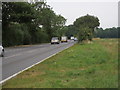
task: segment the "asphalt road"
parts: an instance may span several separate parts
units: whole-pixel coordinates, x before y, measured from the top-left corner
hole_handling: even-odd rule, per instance
[[[35,45],[23,47],[6,48],[5,49],[5,57],[2,58],[2,80],[4,80],[17,73],[21,71],[22,70],[27,69],[25,68],[29,67],[34,64],[41,61],[42,60],[43,60],[48,57],[49,57],[54,54],[63,50],[71,46],[75,43],[74,41],[70,41],[67,43],[63,43],[51,45],[50,43],[48,44]]]

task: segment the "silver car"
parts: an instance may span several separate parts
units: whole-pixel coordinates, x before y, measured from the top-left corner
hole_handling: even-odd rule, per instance
[[[0,56],[3,57],[4,57],[4,49],[2,45],[0,45]]]
[[[60,42],[58,37],[52,37],[51,42],[51,44],[59,44]]]

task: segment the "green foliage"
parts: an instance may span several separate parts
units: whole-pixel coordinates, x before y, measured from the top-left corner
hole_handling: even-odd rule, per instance
[[[97,28],[94,34],[95,34],[95,37],[104,38],[120,38],[119,34],[120,36],[120,27],[115,28],[115,27],[111,28],[107,28],[103,30],[102,28]]]
[[[69,39],[71,36],[77,36],[77,34],[79,31],[79,29],[73,25],[70,25],[66,28],[68,28],[66,32],[66,37],[67,35]]]
[[[56,16],[53,20],[51,24],[52,24],[51,27],[52,27],[53,35],[53,36],[57,36],[60,37],[65,34],[65,25],[64,27],[66,20],[63,16],[59,15],[56,15]]]
[[[30,22],[32,22],[30,21],[34,18],[33,13],[34,15],[33,10],[34,9],[32,9],[30,4],[26,2],[22,3],[24,2],[3,2],[2,5],[3,10],[2,11],[2,17],[3,15],[2,19],[4,20],[3,23],[4,24],[6,25],[7,24],[11,22],[25,23]]]
[[[92,38],[92,32],[91,28],[85,27],[84,27],[80,29],[78,33],[78,41],[81,42],[84,40],[88,39],[91,40]]]
[[[68,27],[66,26],[65,26],[62,28],[61,29],[59,32],[60,36],[67,36],[66,33],[68,31]]]
[[[22,44],[33,44],[38,43],[49,42],[52,36],[56,36],[54,35],[60,36],[60,33],[62,29],[64,26],[66,20],[63,16],[59,15],[56,15],[50,6],[45,3],[47,2],[37,2],[33,3],[23,2],[3,2],[2,5],[3,11],[2,9],[3,18],[2,16],[3,22],[2,21],[3,29],[3,45],[6,46],[12,46]],[[43,27],[40,27],[41,26]]]
[[[48,42],[49,40],[49,35],[48,37],[47,33],[42,32],[44,31],[38,30],[35,32],[35,36],[36,40],[35,38],[36,41],[34,42],[39,43]]]
[[[16,45],[20,45],[23,41],[24,33],[21,29],[21,25],[17,24],[13,25],[15,24],[13,24],[9,26],[9,30],[5,32],[3,32],[3,34],[4,35],[8,35],[4,37],[5,36],[3,36],[4,38],[3,39],[3,46],[9,46]],[[5,33],[10,33],[8,34],[4,34]]]
[[[31,37],[32,37],[28,31],[29,30],[24,30],[24,36],[23,43],[20,43],[26,45],[31,43]]]
[[[99,26],[100,22],[99,24],[99,19],[96,17],[88,15],[81,17],[77,19],[76,20],[74,23],[75,26],[79,28],[84,27],[88,27],[93,29],[98,26]]]
[[[74,26],[78,28],[79,30],[78,36],[79,38],[78,37],[79,41],[80,42],[87,39],[90,40],[92,40],[93,35],[94,31],[94,28],[98,26],[99,26],[100,22],[99,24],[99,19],[96,17],[88,15],[81,17],[75,20],[77,21],[74,22]]]

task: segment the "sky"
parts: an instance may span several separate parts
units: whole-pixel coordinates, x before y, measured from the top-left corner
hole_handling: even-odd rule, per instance
[[[53,12],[54,10],[56,14],[60,14],[66,18],[67,20],[66,25],[74,24],[72,23],[78,18],[82,16],[84,16],[88,14],[91,15],[98,17],[100,21],[100,27],[105,28],[117,27],[118,25],[118,3],[120,0],[33,0],[34,1],[46,1],[48,5],[49,5],[53,8]],[[28,0],[12,0],[12,2],[13,2],[17,1],[15,2],[22,1],[20,2],[26,1],[30,1]],[[6,2],[8,1],[11,2],[11,0],[0,0]],[[120,19],[119,21],[119,27],[120,25]],[[29,0],[31,1],[33,1],[31,0]],[[120,9],[120,6],[119,7]],[[120,11],[119,12],[120,14]]]
[[[76,0],[59,0],[61,1],[57,0],[56,1],[54,0],[47,0],[47,4],[51,6],[53,9],[53,10],[56,14],[60,14],[61,15],[67,19],[66,25],[74,24],[72,23],[78,18],[82,16],[84,16],[88,14],[99,18],[100,22],[100,27],[105,28],[103,29],[107,28],[116,27],[118,26],[118,0],[102,0],[98,2],[98,0],[89,0],[89,3],[88,0],[78,0],[80,1]]]

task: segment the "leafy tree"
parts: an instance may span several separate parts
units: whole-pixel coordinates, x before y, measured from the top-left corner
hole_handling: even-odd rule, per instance
[[[92,35],[91,30],[92,32],[91,28],[85,27],[84,27],[80,29],[78,33],[78,41],[81,42],[84,40],[89,39],[87,38],[91,39],[92,37],[91,33]]]
[[[3,21],[2,26],[3,24],[3,45],[6,46],[16,45],[23,44],[32,44],[36,43],[49,42],[52,36],[56,35],[58,36],[62,35],[59,33],[62,32],[62,27],[63,29],[66,20],[63,16],[59,15],[56,15],[50,6],[45,3],[47,2],[37,2],[33,3],[23,2],[3,2],[2,5],[3,11],[2,9],[3,16],[2,14]]]
[[[90,15],[87,15],[79,18],[80,18],[76,19],[76,21],[74,23],[75,26],[80,30],[79,32],[80,35],[77,36],[80,36],[81,39],[78,40],[86,40],[86,39],[92,40],[93,34],[94,33],[94,29],[95,27],[99,26],[100,23],[99,23],[99,19],[97,17],[91,16]],[[80,34],[81,32],[82,34]],[[80,35],[82,35],[81,37]],[[85,30],[85,31],[84,31]]]
[[[68,26],[64,26],[59,32],[60,36],[68,36],[66,34],[68,31]]]
[[[71,36],[76,36],[79,30],[78,28],[73,25],[69,25],[68,28],[68,30],[66,32],[66,37],[67,35],[70,39]]]
[[[52,24],[51,27],[52,27],[53,35],[54,36],[58,36],[59,37],[65,34],[64,29],[63,30],[66,20],[63,16],[59,15],[56,15],[51,24]]]
[[[26,23],[29,22],[30,23],[34,17],[33,16],[34,13],[32,9],[30,4],[26,2],[22,3],[24,2],[3,2],[2,7],[3,8],[2,12],[3,10],[2,15],[3,16],[2,19],[4,20],[3,24],[6,24],[10,22]]]
[[[14,40],[15,39],[13,38],[10,37],[10,33],[7,32],[11,32],[11,34],[14,33],[14,32],[18,33],[20,31],[16,29],[18,28],[16,27],[17,28],[13,30],[15,31],[10,31],[10,29],[15,28],[14,26],[16,25],[20,27],[21,26],[22,28],[22,25],[19,24],[25,23],[27,28],[27,24],[32,22],[32,20],[34,17],[34,13],[32,8],[31,7],[30,3],[24,2],[25,3],[21,2],[3,2],[2,5],[3,11],[2,9],[3,18],[2,16],[3,22],[2,21],[3,29],[3,36],[2,34],[3,38],[3,45],[5,46],[14,45],[14,43],[13,44],[10,44],[8,38],[8,36],[10,40],[11,39],[13,39],[13,41],[15,42],[17,42],[16,39],[15,41]],[[25,31],[22,30],[22,33],[23,31],[26,35],[29,35],[24,37],[28,37],[31,35],[27,34],[26,34],[26,30],[24,29]],[[19,38],[19,34],[18,36],[16,38]],[[22,41],[22,43],[20,42],[22,45],[23,43]],[[28,33],[30,32],[28,31],[27,31]],[[7,43],[9,44],[6,44]]]

